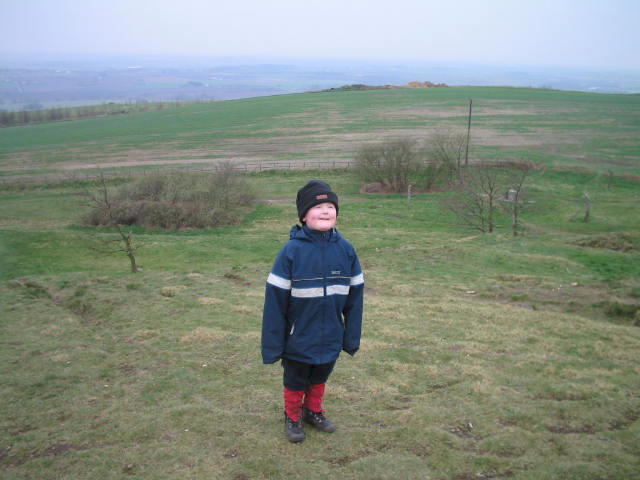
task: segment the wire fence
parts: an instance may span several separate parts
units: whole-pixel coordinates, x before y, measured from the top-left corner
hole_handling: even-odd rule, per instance
[[[89,168],[47,173],[11,173],[0,177],[0,185],[37,183],[48,182],[54,183],[68,181],[90,180],[101,177],[108,178],[129,178],[155,174],[166,172],[185,171],[213,172],[230,168],[235,171],[245,173],[260,172],[276,170],[304,170],[347,169],[355,167],[357,163],[354,159],[335,159],[330,160],[275,161],[255,162],[237,162],[215,161],[204,163],[194,163],[186,165],[170,165],[158,164],[102,167],[98,164]],[[508,166],[504,161],[498,161],[470,159],[469,164],[482,163],[488,166]]]
[[[355,167],[355,160],[338,159],[333,160],[276,161],[266,162],[245,162],[241,163],[219,162],[194,165],[160,165],[136,166],[129,168],[123,168],[111,167],[102,169],[98,166],[87,171],[77,170],[50,173],[16,174],[0,176],[0,184],[38,183],[45,182],[57,182],[87,180],[95,179],[100,177],[109,178],[123,177],[128,178],[155,174],[172,171],[201,172],[213,172],[230,168],[235,171],[247,173],[280,170],[309,170],[314,169],[318,170]]]
[[[261,162],[237,164],[220,164],[213,167],[215,169],[225,168],[230,165],[235,171],[252,172],[259,172],[271,170],[295,170],[318,169],[347,168],[355,166],[355,162],[351,160],[332,160],[330,161],[305,161],[283,162]]]

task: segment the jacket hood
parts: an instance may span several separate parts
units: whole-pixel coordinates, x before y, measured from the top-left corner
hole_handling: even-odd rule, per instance
[[[319,240],[323,233],[329,233],[328,241],[333,242],[337,241],[341,237],[338,231],[334,227],[328,232],[322,232],[314,230],[305,225],[302,226],[298,225],[294,225],[290,231],[290,239],[295,239],[311,241]]]

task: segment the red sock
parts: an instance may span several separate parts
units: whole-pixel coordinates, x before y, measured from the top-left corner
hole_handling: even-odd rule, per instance
[[[316,413],[323,412],[322,404],[325,390],[325,383],[320,384],[311,384],[306,391],[306,394],[304,402],[304,406],[308,409]]]
[[[306,391],[299,391],[291,390],[285,387],[284,388],[284,394],[285,412],[292,420],[297,422],[300,419],[302,412],[303,397]]]

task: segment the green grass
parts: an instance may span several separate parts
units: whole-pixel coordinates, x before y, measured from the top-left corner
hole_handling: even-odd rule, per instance
[[[471,158],[528,158],[549,166],[582,167],[605,173],[610,169],[617,174],[640,174],[640,142],[638,138],[640,99],[639,95],[609,95],[564,91],[487,87],[457,87],[453,88],[356,91],[286,95],[187,105],[178,108],[113,117],[50,123],[0,129],[0,166],[5,168],[3,175],[74,168],[89,164],[166,161],[187,162],[195,158],[216,160],[231,159],[235,161],[320,160],[351,158],[360,145],[387,135],[410,136],[422,139],[441,129],[466,130],[469,98],[474,100],[471,149]]]
[[[531,205],[524,214],[525,236],[509,236],[509,218],[500,217],[496,234],[483,235],[470,231],[440,207],[439,194],[414,194],[410,207],[402,196],[359,194],[359,180],[350,171],[268,172],[247,175],[258,196],[266,200],[239,226],[216,230],[173,232],[133,229],[142,273],[129,274],[127,257],[95,253],[96,238],[114,238],[114,232],[77,226],[78,217],[86,210],[83,182],[6,189],[0,193],[0,383],[1,425],[0,476],[13,479],[206,478],[236,479],[325,478],[474,479],[478,478],[633,479],[640,469],[639,328],[628,306],[639,305],[640,254],[636,246],[624,252],[606,248],[623,240],[633,246],[640,242],[640,217],[628,214],[637,202],[638,183],[617,176],[610,187],[596,172],[535,171],[529,180]],[[264,282],[276,254],[296,219],[295,191],[310,178],[325,178],[341,196],[339,230],[356,245],[366,276],[365,317],[361,351],[354,357],[342,356],[329,382],[325,406],[340,429],[330,436],[307,429],[308,437],[300,446],[287,443],[282,426],[281,367],[261,365],[259,348]],[[591,222],[572,220],[585,187],[593,198]]]
[[[637,351],[640,346],[640,218],[637,214],[639,169],[638,112],[640,96],[500,88],[454,88],[289,95],[187,106],[158,112],[0,129],[0,164],[4,183],[0,192],[0,399],[1,405],[0,476],[15,479],[76,478],[223,478],[236,480],[293,478],[540,479],[632,479],[640,469]],[[508,218],[500,214],[496,234],[483,235],[469,230],[439,204],[443,193],[413,195],[410,207],[402,196],[359,194],[360,183],[350,170],[265,172],[247,175],[258,197],[265,200],[240,226],[212,230],[171,232],[133,228],[141,274],[130,274],[126,256],[97,252],[116,232],[78,226],[91,183],[78,174],[66,178],[62,168],[83,163],[220,158],[299,161],[350,157],[361,144],[391,134],[423,136],[443,127],[465,127],[469,97],[474,99],[472,158],[529,159],[544,167],[528,178],[524,236],[511,237]],[[280,367],[261,365],[258,349],[265,277],[296,216],[295,191],[310,178],[325,178],[341,196],[339,228],[358,248],[367,281],[365,323],[361,352],[341,358],[328,386],[326,408],[340,429],[330,437],[310,430],[303,445],[290,445],[283,436]],[[63,182],[11,182],[12,176],[38,177],[58,173]],[[581,222],[584,191],[593,199],[590,222]],[[110,167],[118,173],[147,167]],[[112,189],[127,180],[109,180]]]

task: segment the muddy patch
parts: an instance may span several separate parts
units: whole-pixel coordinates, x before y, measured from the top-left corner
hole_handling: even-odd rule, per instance
[[[618,233],[593,236],[578,240],[572,244],[583,247],[612,250],[626,253],[640,251],[640,239],[628,233]]]
[[[633,324],[636,312],[640,310],[640,302],[638,298],[638,288],[622,287],[613,290],[606,284],[592,284],[584,285],[578,282],[572,282],[565,284],[555,284],[528,276],[506,275],[498,277],[497,281],[480,289],[472,296],[480,301],[491,300],[523,309],[569,313],[575,313],[599,320],[620,321]]]
[[[572,426],[564,424],[562,425],[549,426],[547,429],[551,432],[557,434],[595,434],[595,430],[593,425],[588,424],[580,426]]]

